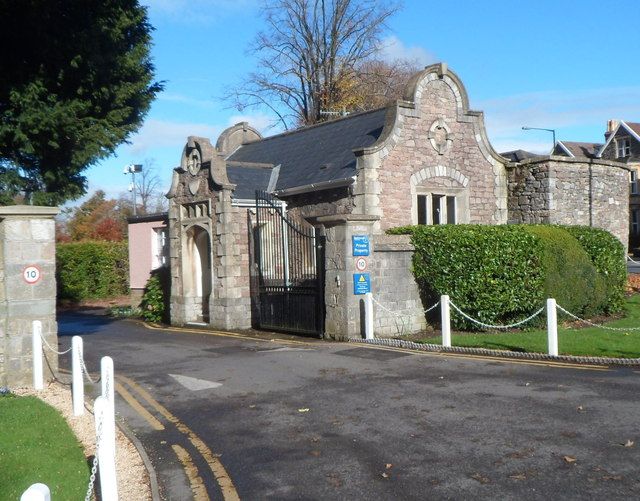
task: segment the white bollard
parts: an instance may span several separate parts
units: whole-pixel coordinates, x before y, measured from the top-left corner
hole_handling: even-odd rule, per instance
[[[548,355],[558,356],[558,345],[557,322],[557,317],[556,300],[552,298],[547,298],[547,322],[548,344]]]
[[[441,320],[442,342],[442,347],[451,347],[451,337],[450,318],[450,314],[449,295],[442,295],[440,300],[441,312]]]
[[[44,386],[43,375],[43,364],[42,341],[41,335],[42,333],[42,323],[38,320],[34,320],[32,323],[32,345],[33,367],[33,384],[35,390],[43,390]]]
[[[373,324],[373,297],[371,292],[365,294],[364,304],[365,306],[365,339],[374,339]]]
[[[107,355],[101,358],[101,378],[102,396],[106,398],[108,403],[109,420],[114,421],[115,419],[115,405],[114,394],[115,380],[113,359]],[[115,449],[115,442],[112,444]],[[115,439],[115,433],[114,435],[114,441]]]
[[[37,483],[32,485],[21,495],[20,501],[51,501],[50,491],[47,485],[41,483]]]
[[[72,389],[73,411],[74,416],[80,416],[84,414],[84,386],[81,362],[83,355],[83,339],[79,336],[74,336],[72,339]]]
[[[109,409],[110,405],[105,396],[100,396],[95,400],[94,407],[97,446],[98,450],[98,466],[100,482],[101,499],[105,501],[118,501],[117,486],[117,481],[115,463],[115,423]]]

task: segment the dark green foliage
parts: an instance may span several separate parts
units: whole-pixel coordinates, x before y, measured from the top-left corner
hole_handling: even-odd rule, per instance
[[[56,251],[56,275],[58,290],[58,298],[76,301],[105,298],[128,294],[128,248],[126,242],[107,242],[90,241],[84,242],[58,244]]]
[[[151,30],[145,9],[135,0],[0,0],[0,45],[3,49],[0,58],[0,188],[7,194],[22,192],[36,204],[57,204],[80,196],[86,191],[86,179],[82,172],[97,161],[108,156],[140,126],[156,94],[162,89],[162,85],[153,82],[154,68],[150,58]],[[11,202],[5,196],[0,202]]]
[[[541,262],[544,276],[544,297],[552,297],[556,299],[557,303],[572,313],[580,315],[590,315],[598,313],[603,313],[606,309],[606,285],[603,277],[596,270],[587,254],[578,241],[569,233],[560,227],[547,225],[521,226],[527,232],[537,237],[542,247],[542,258]]]
[[[170,270],[166,266],[152,271],[151,276],[146,285],[141,304],[142,316],[147,322],[162,323],[160,322],[169,323],[169,314],[170,308],[169,304],[170,292]]]
[[[583,226],[563,226],[563,228],[579,241],[581,245],[588,255],[598,273],[602,275],[606,283],[607,297],[607,313],[622,311],[624,301],[624,288],[627,276],[624,247],[618,239],[608,232],[602,229]]]
[[[538,225],[531,226],[523,225],[488,226],[478,225],[444,225],[440,226],[417,226],[397,228],[388,232],[395,234],[411,234],[414,246],[413,271],[420,285],[426,304],[432,304],[443,294],[448,294],[453,302],[464,311],[485,323],[506,324],[525,318],[543,306],[547,297],[554,297],[561,306],[578,315],[599,313],[612,309],[607,298],[617,298],[623,289],[619,283],[608,282],[576,239],[561,227]],[[459,315],[452,314],[452,322],[455,328],[473,328],[470,324],[462,320]],[[592,245],[594,260],[608,264],[608,258],[600,255],[597,246]],[[616,291],[608,290],[615,285]]]

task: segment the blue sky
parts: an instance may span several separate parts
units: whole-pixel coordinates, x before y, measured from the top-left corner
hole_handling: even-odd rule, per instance
[[[551,149],[551,134],[541,131],[522,131],[522,125],[556,129],[558,140],[602,141],[606,120],[614,118],[640,123],[640,38],[637,31],[640,21],[640,1],[544,0],[459,0],[455,2],[423,0],[405,0],[403,9],[390,21],[386,41],[387,55],[417,58],[422,65],[443,61],[460,76],[468,92],[472,109],[484,111],[487,130],[492,143],[499,152],[519,148],[545,153]],[[261,26],[258,0],[141,0],[149,9],[150,22],[155,27],[153,55],[158,80],[165,80],[165,90],[154,103],[142,128],[110,158],[87,170],[90,193],[99,188],[114,196],[126,191],[129,180],[123,173],[124,166],[131,163],[149,163],[161,179],[164,188],[168,190],[172,170],[179,162],[182,148],[189,134],[210,137],[214,144],[220,132],[232,124],[245,120],[264,131],[272,117],[260,110],[246,110],[242,113],[228,107],[219,97],[252,69],[254,61],[246,48]]]

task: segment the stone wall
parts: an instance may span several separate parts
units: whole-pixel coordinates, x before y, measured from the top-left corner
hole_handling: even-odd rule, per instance
[[[411,269],[414,247],[410,244],[408,235],[375,235],[373,239],[373,256],[371,270],[372,283],[376,285],[372,292],[374,297],[374,336],[379,337],[386,337],[419,332],[427,327],[424,310],[431,305],[423,306],[420,296],[419,289]]]
[[[377,232],[393,227],[418,223],[416,194],[442,194],[456,197],[456,223],[504,224],[507,218],[507,202],[505,161],[492,148],[486,136],[482,114],[468,110],[468,98],[460,80],[443,65],[434,65],[426,69],[408,84],[405,94],[406,102],[401,102],[389,115],[381,138],[372,146],[356,152],[358,159],[358,177],[355,188],[356,210],[380,216]]]
[[[282,198],[287,204],[287,212],[295,219],[301,219],[312,220],[318,217],[336,214],[348,214],[353,211],[354,203],[348,187],[324,190],[285,197]]]
[[[592,226],[604,229],[616,236],[626,248],[628,241],[629,197],[629,172],[622,164],[607,161],[582,159],[555,156],[525,161],[509,170],[509,223],[542,223]]]
[[[57,347],[55,258],[55,224],[53,218],[58,212],[58,208],[26,206],[0,207],[0,386],[16,387],[32,384],[32,322],[39,319],[42,323],[42,334],[50,346]],[[48,362],[44,366],[45,380],[51,380],[58,367],[58,357],[46,349],[45,356]],[[27,266],[34,266],[39,269],[40,279],[31,284],[24,279],[23,272]]]

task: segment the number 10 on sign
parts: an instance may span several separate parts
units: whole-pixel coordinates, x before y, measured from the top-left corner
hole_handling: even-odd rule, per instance
[[[29,284],[35,284],[41,278],[41,274],[40,269],[36,266],[26,266],[23,271],[23,279]]]

